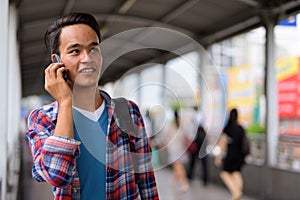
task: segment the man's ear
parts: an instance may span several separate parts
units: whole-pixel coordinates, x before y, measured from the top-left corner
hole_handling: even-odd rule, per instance
[[[54,62],[55,54],[51,54],[51,61]]]
[[[59,55],[57,54],[52,54],[51,57],[52,62],[59,63],[61,63],[61,59]]]

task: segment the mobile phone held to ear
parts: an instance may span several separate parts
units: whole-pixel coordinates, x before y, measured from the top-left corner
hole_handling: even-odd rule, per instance
[[[54,56],[54,62],[57,63],[61,63],[61,60],[59,56],[60,55],[54,54],[55,58]],[[68,78],[67,73],[66,71],[63,71],[63,77],[66,82]]]

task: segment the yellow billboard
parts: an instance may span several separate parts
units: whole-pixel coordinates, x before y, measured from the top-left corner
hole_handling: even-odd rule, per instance
[[[246,125],[248,125],[252,123],[253,119],[253,110],[255,103],[255,84],[251,84],[252,76],[251,69],[249,65],[245,65],[241,66],[238,66],[229,68],[227,71],[227,104],[228,110],[232,109],[234,107],[238,109],[240,113],[239,119]]]
[[[292,76],[297,75],[299,69],[298,64],[298,57],[284,57],[286,58],[281,58],[277,60],[276,65],[276,75],[277,79],[279,82],[288,78]]]

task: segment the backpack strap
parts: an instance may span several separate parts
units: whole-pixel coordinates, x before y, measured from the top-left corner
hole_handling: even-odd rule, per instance
[[[133,134],[135,132],[132,119],[129,110],[128,103],[127,99],[123,98],[116,98],[111,100],[114,102],[115,106],[114,111],[115,109],[116,118],[115,118],[118,125],[121,130],[122,130],[122,134],[123,136],[125,132],[127,136],[128,134],[132,136],[132,132]]]
[[[138,167],[136,159],[135,150],[135,143],[134,145],[135,137],[135,133],[134,124],[130,114],[128,103],[127,99],[123,98],[116,98],[111,100],[115,103],[115,108],[114,108],[116,116],[115,119],[122,133],[119,135],[124,138],[128,137],[129,142],[131,155],[132,155],[133,164],[135,175],[135,179],[136,183],[139,183],[139,178]]]

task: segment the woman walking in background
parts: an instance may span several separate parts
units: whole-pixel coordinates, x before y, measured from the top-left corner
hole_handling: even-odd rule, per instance
[[[241,169],[244,163],[244,155],[242,152],[242,140],[245,135],[245,131],[243,127],[238,123],[238,112],[235,108],[231,110],[228,122],[223,131],[223,133],[219,140],[218,145],[222,150],[220,154],[216,157],[215,162],[216,166],[222,167],[222,172],[221,170],[220,176],[222,180],[225,184],[229,190],[231,192],[232,196],[231,200],[240,200],[242,196],[243,184],[243,179],[241,175]]]
[[[183,163],[185,161],[185,157],[184,153],[185,149],[183,141],[184,135],[182,126],[180,126],[180,119],[177,111],[174,111],[174,122],[170,124],[167,130],[166,135],[166,139],[169,141],[166,141],[169,158],[169,161],[172,162],[173,171],[173,175],[172,186],[174,186],[175,187],[179,182],[181,186],[180,190],[184,192],[188,190],[189,186],[185,170]]]

